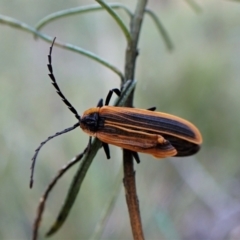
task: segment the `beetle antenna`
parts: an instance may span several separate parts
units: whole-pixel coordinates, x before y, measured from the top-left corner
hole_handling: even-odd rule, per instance
[[[47,65],[50,73],[48,74],[50,78],[52,81],[52,85],[55,87],[56,91],[61,98],[64,103],[66,104],[70,111],[74,114],[76,118],[80,121],[81,118],[76,110],[72,105],[66,98],[61,91],[56,81],[55,77],[53,73],[52,61],[52,57],[51,56],[53,47],[56,37],[55,37],[50,48],[49,54],[48,57],[48,61],[49,63]]]
[[[33,184],[33,180],[34,170],[36,159],[40,150],[43,146],[45,144],[50,140],[60,135],[68,132],[73,130],[79,126],[79,123],[74,124],[73,126],[63,130],[64,131],[58,132],[57,133],[53,135],[48,137],[45,141],[43,141],[35,151],[35,153],[32,159],[31,171],[30,182],[30,188],[32,188]]]

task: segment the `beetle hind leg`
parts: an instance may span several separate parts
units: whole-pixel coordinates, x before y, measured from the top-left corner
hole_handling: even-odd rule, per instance
[[[140,159],[138,153],[133,151],[131,151],[133,157],[138,164],[140,163]]]

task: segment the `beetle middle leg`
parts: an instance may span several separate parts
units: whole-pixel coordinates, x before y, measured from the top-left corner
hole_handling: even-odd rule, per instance
[[[102,145],[107,158],[108,159],[110,159],[110,154],[109,145],[106,143],[102,142]]]

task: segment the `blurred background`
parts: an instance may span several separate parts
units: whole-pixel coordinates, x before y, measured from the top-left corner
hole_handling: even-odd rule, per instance
[[[134,106],[141,108],[156,106],[158,110],[180,116],[191,121],[201,130],[204,140],[201,151],[194,157],[157,160],[150,156],[141,154],[141,164],[135,166],[138,192],[144,230],[146,239],[190,239],[240,239],[240,107],[240,4],[233,1],[204,0],[198,1],[203,11],[196,13],[185,0],[152,1],[148,5],[159,17],[174,43],[175,49],[171,53],[167,50],[161,37],[149,16],[145,16],[139,43],[139,56],[137,61],[136,78],[138,82],[135,94]],[[35,172],[35,183],[33,189],[29,189],[29,182],[31,158],[40,142],[56,132],[71,126],[77,121],[62,102],[51,85],[46,64],[50,45],[41,39],[35,40],[31,34],[0,23],[0,127],[0,239],[30,239],[32,226],[39,200],[44,190],[59,168],[80,152],[87,144],[88,136],[78,129],[51,141],[43,148],[38,157]],[[111,160],[107,161],[103,151],[99,151],[85,179],[80,193],[67,221],[61,229],[52,239],[89,239],[98,223],[103,210],[116,187],[116,180],[122,165],[122,153],[119,148],[111,146]],[[99,55],[123,71],[126,41],[118,26],[105,11],[91,13],[66,17],[50,23],[43,28],[42,32],[58,39],[81,47]],[[118,76],[103,66],[79,54],[62,49],[55,46],[53,52],[53,65],[56,78],[63,92],[80,114],[85,110],[96,105],[99,99],[105,97],[109,89],[119,87],[120,81]],[[95,1],[60,0],[53,2],[47,0],[37,1],[16,1],[0,0],[0,14],[12,17],[33,26],[46,15],[61,10],[93,3]],[[104,229],[101,239],[132,239],[123,186],[117,201]],[[40,229],[39,239],[44,239],[44,235],[57,216],[77,167],[76,165],[59,182],[48,200]],[[124,11],[116,10],[127,26],[130,20]],[[136,2],[120,1],[134,10]]]

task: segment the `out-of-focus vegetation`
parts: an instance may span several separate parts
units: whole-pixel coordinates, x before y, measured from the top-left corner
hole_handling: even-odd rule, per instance
[[[196,124],[202,132],[204,141],[201,151],[195,157],[166,159],[162,161],[155,160],[151,156],[141,155],[141,164],[136,165],[137,186],[145,235],[146,239],[209,239],[211,235],[217,239],[240,239],[240,110],[240,4],[233,1],[201,1],[202,12],[196,14],[185,1],[175,1],[149,1],[148,7],[154,10],[160,18],[175,44],[175,50],[170,53],[166,50],[164,44],[151,20],[146,15],[141,34],[136,76],[138,83],[135,95],[134,106],[142,108],[156,106],[159,111],[168,112],[185,118]],[[40,153],[37,161],[34,188],[29,191],[30,161],[35,149],[46,137],[75,123],[74,117],[63,104],[50,83],[46,66],[49,45],[40,39],[36,40],[28,33],[0,24],[0,124],[1,128],[0,163],[0,239],[29,239],[38,201],[45,187],[60,167],[83,149],[89,138],[78,129],[48,143]],[[111,147],[112,160],[108,161],[102,151],[98,153],[88,173],[76,203],[65,225],[52,239],[89,239],[99,219],[102,210],[115,187],[115,179],[121,167],[121,150],[115,147]],[[123,70],[126,41],[117,25],[106,12],[102,11],[57,20],[44,27],[42,31],[63,41],[80,46],[98,54]],[[119,86],[119,78],[108,69],[78,54],[55,47],[53,51],[53,65],[56,77],[64,93],[80,113],[96,104],[100,98],[106,96],[108,90]],[[56,11],[90,3],[89,1],[47,1],[13,1],[1,0],[0,5],[0,13],[20,20],[33,26],[43,17]],[[131,232],[123,188],[103,233],[102,239],[131,239]],[[40,240],[55,219],[67,192],[75,167],[58,183],[47,203],[40,232]],[[119,9],[118,14],[128,23],[128,16]],[[130,7],[134,8],[134,2],[130,2]],[[121,3],[129,4],[128,0]]]

